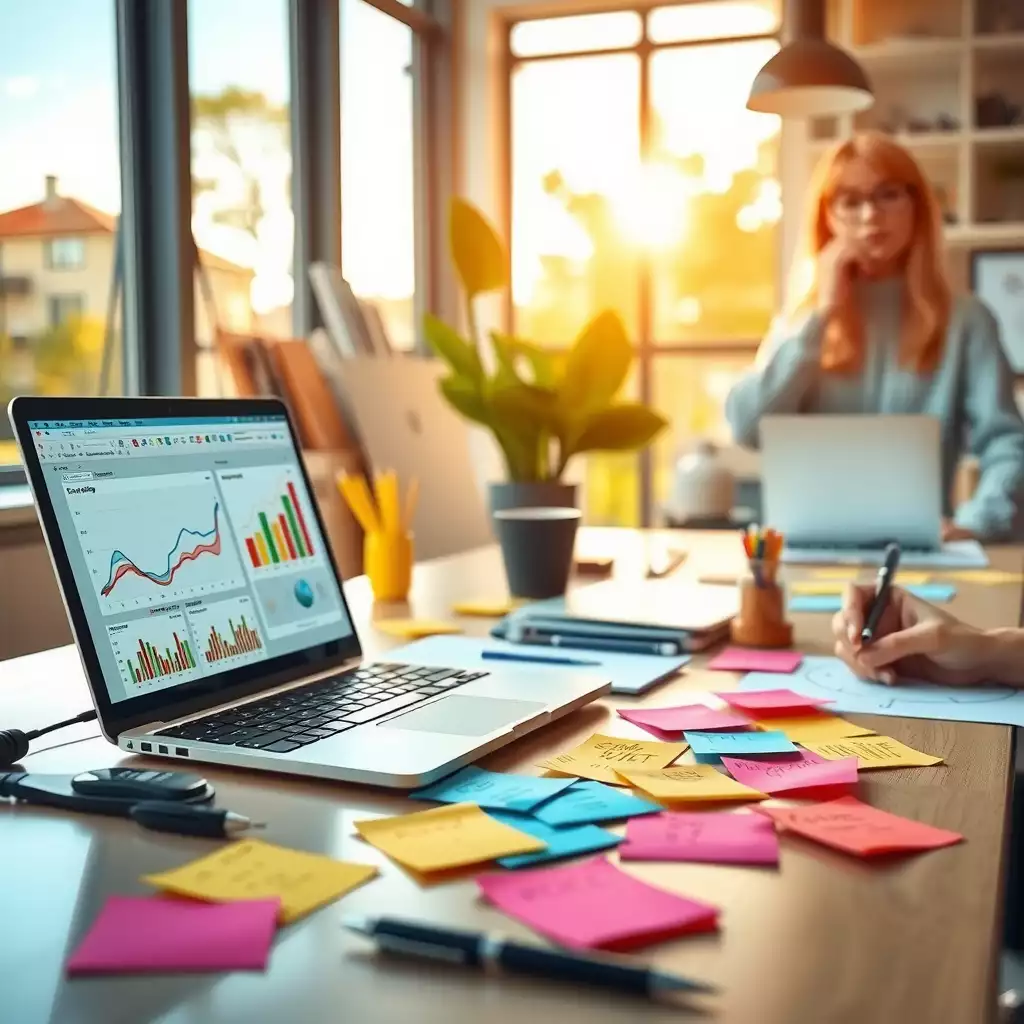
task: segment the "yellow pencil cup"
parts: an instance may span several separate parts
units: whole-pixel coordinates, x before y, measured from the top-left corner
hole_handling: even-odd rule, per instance
[[[379,601],[397,602],[406,600],[411,585],[413,558],[413,538],[411,533],[374,531],[364,534],[364,570],[369,578],[374,597]]]

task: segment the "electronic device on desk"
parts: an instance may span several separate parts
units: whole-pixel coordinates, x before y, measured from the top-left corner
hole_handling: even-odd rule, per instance
[[[683,653],[703,650],[723,639],[738,608],[736,588],[678,582],[671,580],[610,581],[570,591],[564,598],[532,603],[510,614],[491,631],[493,636],[517,643],[673,657]]]
[[[606,677],[575,672],[537,682],[525,668],[491,666],[472,671],[410,663],[362,663],[361,648],[285,406],[275,399],[100,399],[15,398],[10,414],[104,737],[131,752],[405,788],[421,786],[488,751],[590,702],[610,688]]]
[[[880,564],[889,541],[901,544],[905,566],[984,567],[989,562],[977,541],[941,542],[942,485],[940,424],[934,417],[891,415],[764,416],[760,425],[764,517],[786,536],[783,562],[839,562],[859,564]]]

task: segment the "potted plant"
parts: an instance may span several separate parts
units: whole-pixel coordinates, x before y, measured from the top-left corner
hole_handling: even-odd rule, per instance
[[[451,255],[465,297],[468,338],[441,320],[428,314],[425,319],[425,336],[433,351],[446,362],[449,372],[439,383],[444,397],[462,416],[489,429],[504,457],[508,480],[490,485],[491,512],[514,507],[576,505],[575,486],[561,480],[569,460],[588,451],[635,451],[649,444],[668,424],[663,416],[643,404],[618,399],[634,354],[621,320],[613,311],[602,312],[586,325],[567,352],[546,349],[527,340],[491,331],[489,352],[485,352],[476,322],[475,301],[479,295],[504,289],[509,283],[508,258],[504,245],[482,214],[468,202],[456,198],[450,206],[449,235]]]

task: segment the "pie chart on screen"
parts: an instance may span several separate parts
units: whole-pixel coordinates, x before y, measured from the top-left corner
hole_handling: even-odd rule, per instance
[[[308,581],[304,579],[299,579],[294,586],[294,595],[299,604],[305,608],[310,608],[314,602],[314,592]]]

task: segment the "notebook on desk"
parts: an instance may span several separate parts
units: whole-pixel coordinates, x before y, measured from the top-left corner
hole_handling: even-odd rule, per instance
[[[731,620],[739,610],[736,587],[694,584],[668,580],[609,581],[575,590],[564,597],[529,604],[508,616],[492,630],[492,635],[515,642],[609,650],[613,644],[624,644],[635,653],[646,650],[653,654],[671,655],[705,649],[725,637]]]

